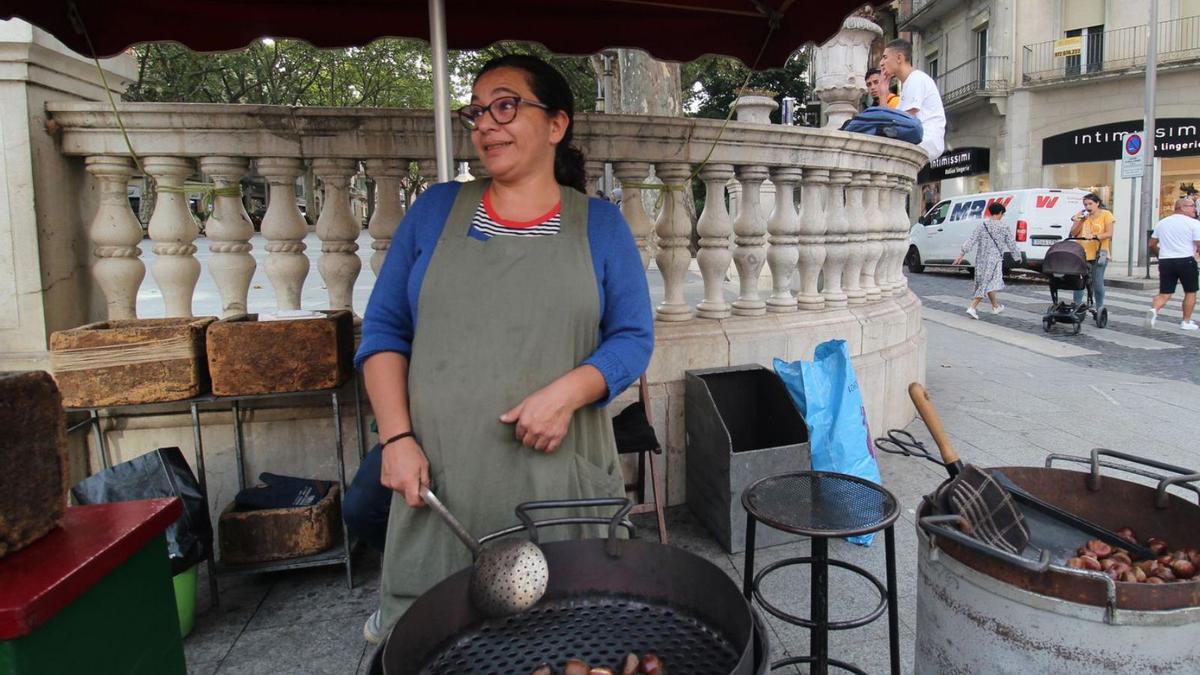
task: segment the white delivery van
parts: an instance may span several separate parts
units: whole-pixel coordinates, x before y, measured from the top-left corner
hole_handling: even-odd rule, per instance
[[[1039,269],[1047,248],[1054,243],[1069,236],[1072,216],[1083,210],[1082,199],[1088,191],[1080,189],[1035,189],[1031,188],[958,196],[940,201],[917,220],[910,230],[910,246],[905,262],[910,272],[921,272],[926,264],[950,264],[960,253],[963,244],[984,216],[986,207],[993,202],[999,202],[1007,208],[1002,221],[1012,227],[1018,247],[1026,253],[1030,268]]]

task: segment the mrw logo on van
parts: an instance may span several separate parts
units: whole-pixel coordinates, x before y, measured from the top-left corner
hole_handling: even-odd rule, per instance
[[[982,199],[969,202],[962,202],[954,207],[948,219],[952,221],[963,219],[975,219],[982,218],[984,212],[987,206],[993,203],[999,203],[1007,207],[1012,200],[1012,196],[996,197],[985,200]]]
[[[1036,195],[1035,206],[1037,208],[1054,208],[1059,198],[1054,196]]]

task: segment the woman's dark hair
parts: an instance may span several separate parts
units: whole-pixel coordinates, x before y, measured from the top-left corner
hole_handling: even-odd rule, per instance
[[[987,207],[987,212],[991,215],[1000,215],[1006,213],[1006,208],[1002,203],[998,202],[991,202]]]
[[[573,95],[565,78],[557,69],[535,56],[523,54],[511,54],[490,59],[481,69],[475,79],[475,83],[487,72],[506,67],[524,71],[530,88],[539,101],[547,106],[546,113],[552,115],[560,110],[567,114],[568,124],[563,137],[556,147],[554,166],[555,179],[560,184],[573,188],[587,195],[585,170],[583,152],[572,146],[574,105]]]
[[[1095,193],[1086,193],[1081,199],[1095,202],[1098,205],[1102,207],[1103,205],[1102,199]]]

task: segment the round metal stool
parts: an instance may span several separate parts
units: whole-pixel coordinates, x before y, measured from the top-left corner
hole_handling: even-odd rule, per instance
[[[886,609],[888,615],[890,670],[895,675],[900,674],[894,532],[893,525],[900,512],[895,496],[881,486],[853,476],[828,472],[798,472],[766,477],[755,482],[743,491],[741,501],[747,513],[746,546],[743,593],[748,600],[757,601],[764,610],[783,621],[808,628],[811,633],[810,656],[788,658],[771,664],[774,669],[802,663],[811,663],[811,672],[824,675],[830,666],[865,675],[864,671],[851,664],[828,657],[828,631],[861,627],[879,618]],[[859,618],[831,622],[828,618],[828,569],[830,565],[854,572],[871,583],[880,594],[880,602],[871,612]],[[798,617],[775,607],[759,590],[765,576],[790,565],[811,565],[811,608],[809,617]],[[885,533],[886,586],[866,570],[853,564],[828,558],[828,539],[872,533],[881,530]],[[758,522],[777,529],[811,538],[811,556],[789,558],[770,564],[756,574],[754,568],[756,526]]]

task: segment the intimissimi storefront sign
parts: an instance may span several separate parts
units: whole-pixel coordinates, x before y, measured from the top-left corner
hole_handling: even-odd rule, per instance
[[[1143,126],[1142,119],[1083,128],[1049,137],[1043,140],[1042,164],[1046,165],[1118,160],[1122,157],[1122,134],[1141,130]],[[1155,132],[1155,156],[1160,157],[1200,156],[1200,118],[1167,118],[1157,120]]]
[[[990,169],[990,152],[989,148],[971,147],[948,150],[941,156],[933,160],[921,170],[918,176],[918,183],[925,183],[959,177],[988,173]]]

